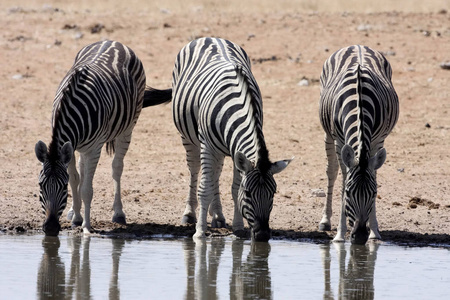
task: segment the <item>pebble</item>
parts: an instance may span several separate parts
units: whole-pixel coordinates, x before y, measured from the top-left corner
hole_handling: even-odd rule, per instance
[[[311,192],[312,196],[319,197],[326,197],[326,192],[325,194],[324,190],[320,189],[312,189]]]
[[[297,85],[300,86],[309,86],[309,81],[305,78],[303,78],[303,79],[299,81]]]
[[[359,31],[367,31],[371,30],[371,25],[367,24],[362,24],[358,26],[357,29]]]

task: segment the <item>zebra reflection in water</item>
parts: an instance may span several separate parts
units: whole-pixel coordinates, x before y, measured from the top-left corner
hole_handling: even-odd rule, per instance
[[[242,257],[244,246],[244,240],[236,240],[232,242],[233,264],[233,269],[230,281],[230,299],[272,299],[272,288],[270,272],[269,271],[268,260],[271,248],[270,244],[258,242],[250,244],[250,251],[245,262],[242,262]]]
[[[38,271],[37,278],[37,297],[40,299],[70,299],[74,298],[91,299],[91,277],[90,248],[91,236],[77,236],[69,237],[67,241],[71,253],[70,258],[70,267],[68,275],[66,280],[66,273],[65,266],[59,255],[60,241],[58,237],[51,237],[45,236],[42,243],[44,251]],[[120,299],[120,293],[118,275],[120,259],[125,243],[124,239],[111,239],[112,243],[112,269],[109,287],[109,299]]]
[[[225,241],[221,238],[216,239],[212,239],[210,243],[209,251],[207,251],[207,243],[205,239],[200,239],[195,242],[191,239],[185,239],[183,242],[183,246],[187,276],[187,287],[185,297],[185,299],[216,299],[218,298],[216,286],[219,261],[225,247]],[[195,272],[198,265],[198,273]]]
[[[240,239],[232,240],[232,271],[230,279],[230,299],[272,299],[272,289],[270,271],[269,273],[268,259],[270,251],[270,244],[262,242],[251,243],[249,253],[245,261],[242,259],[245,246],[245,240]],[[225,240],[221,238],[214,238],[207,242],[205,239],[185,239],[183,242],[183,248],[187,275],[185,299],[218,299],[217,286],[217,276],[219,269],[219,263],[223,252],[225,248]]]
[[[60,240],[56,237],[45,237],[42,241],[42,246],[44,251],[38,271],[37,278],[37,295],[38,299],[57,299],[64,295],[65,283],[65,266],[58,253],[60,245]]]
[[[344,243],[332,243],[337,252],[339,268],[339,278],[338,299],[374,299],[375,290],[373,282],[374,278],[375,264],[377,256],[377,251],[379,247],[379,243],[370,243],[366,245],[351,244],[350,249],[350,257],[346,266],[346,259],[347,251]],[[326,244],[321,246],[322,259],[324,271],[324,279],[325,287],[323,299],[334,299],[334,294],[331,285],[331,265],[330,244]]]

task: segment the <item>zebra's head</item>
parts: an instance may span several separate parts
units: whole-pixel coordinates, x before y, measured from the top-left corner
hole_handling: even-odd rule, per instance
[[[270,239],[271,233],[269,225],[269,219],[273,204],[273,198],[276,191],[276,184],[273,175],[280,172],[285,169],[291,160],[284,160],[273,163],[269,162],[268,167],[264,168],[255,165],[241,152],[237,152],[235,156],[235,167],[241,172],[242,178],[238,193],[238,203],[241,214],[247,221],[251,229],[251,236],[253,241],[262,241],[266,242]]]
[[[350,226],[352,227],[351,236],[351,242],[354,244],[365,244],[369,236],[369,231],[366,224],[369,220],[369,216],[374,206],[377,193],[376,170],[382,166],[386,158],[386,150],[382,147],[373,157],[361,158],[359,160],[355,159],[355,152],[353,148],[346,144],[341,151],[341,157],[343,162],[347,169],[347,175],[344,187],[344,196],[345,213],[348,218]]]
[[[45,143],[40,140],[35,147],[35,152],[38,160],[42,163],[43,167],[39,175],[40,194],[39,195],[41,206],[46,217],[46,219],[43,225],[43,230],[47,236],[57,236],[60,230],[59,219],[67,204],[68,188],[69,175],[67,171],[68,164],[72,158],[73,150],[71,143],[67,142],[59,149],[52,149],[53,146],[57,146],[51,144],[49,152]]]

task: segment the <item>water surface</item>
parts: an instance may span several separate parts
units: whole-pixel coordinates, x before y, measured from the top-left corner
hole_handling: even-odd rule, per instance
[[[0,299],[47,299],[52,297],[70,299],[76,298],[87,299],[293,299],[354,299],[446,299],[450,293],[450,250],[442,248],[413,248],[374,243],[364,246],[352,246],[348,244],[316,244],[288,241],[274,241],[252,244],[248,241],[225,238],[217,238],[195,243],[191,239],[175,240],[154,239],[150,240],[132,240],[62,235],[58,238],[46,237],[38,235],[0,235]]]

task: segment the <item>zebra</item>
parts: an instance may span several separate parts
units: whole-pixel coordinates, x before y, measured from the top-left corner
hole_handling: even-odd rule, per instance
[[[90,221],[90,208],[93,195],[93,178],[100,156],[102,147],[106,143],[107,152],[114,155],[112,166],[112,173],[115,189],[113,222],[126,224],[125,214],[122,209],[120,180],[123,170],[123,160],[130,144],[132,132],[142,108],[171,101],[171,89],[157,90],[146,86],[146,77],[142,63],[131,49],[116,41],[106,40],[87,45],[79,51],[71,68],[58,87],[52,108],[52,135],[49,147],[42,141],[37,142],[35,149],[36,156],[43,166],[39,174],[40,202],[46,218],[42,228],[46,235],[57,236],[60,230],[59,219],[67,204],[68,191],[67,187],[69,181],[73,196],[73,202],[67,216],[74,226],[82,225],[84,233],[92,232]],[[79,151],[79,174],[76,167],[74,150]],[[80,213],[81,198],[85,204],[84,220]]]
[[[375,203],[377,192],[376,170],[382,166],[386,158],[386,151],[384,147],[384,141],[397,122],[399,113],[399,105],[398,98],[391,81],[392,72],[390,64],[382,54],[366,46],[354,45],[339,50],[333,54],[325,61],[320,79],[320,106],[319,111],[321,124],[325,132],[325,146],[328,162],[326,173],[328,178],[328,193],[319,227],[322,231],[331,229],[330,219],[332,212],[331,208],[333,188],[338,172],[338,161],[343,175],[341,212],[337,233],[333,241],[344,242],[347,228],[346,223],[347,216],[352,230],[350,235],[352,244],[364,244],[369,239],[381,239],[376,218]],[[367,227],[369,223],[370,237]]]
[[[262,101],[259,88],[251,72],[250,61],[245,51],[233,42],[219,38],[204,37],[191,41],[181,50],[177,56],[173,72],[172,95],[173,120],[179,132],[186,151],[186,158],[190,176],[189,192],[181,224],[192,224],[197,222],[194,238],[206,237],[208,207],[212,218],[211,227],[226,227],[219,195],[219,181],[225,156],[231,156],[234,165],[232,189],[232,195],[234,202],[234,215],[232,229],[238,235],[244,233],[243,216],[251,227],[251,238],[257,241],[267,241],[270,237],[269,218],[273,204],[273,197],[276,190],[276,184],[273,175],[284,170],[291,160],[283,160],[271,163],[265,141],[262,128],[263,124]],[[196,219],[197,193],[200,203],[199,220]],[[198,176],[200,169],[202,174],[198,188]]]

